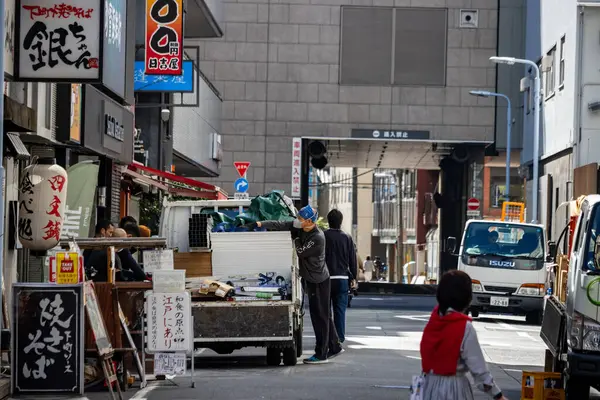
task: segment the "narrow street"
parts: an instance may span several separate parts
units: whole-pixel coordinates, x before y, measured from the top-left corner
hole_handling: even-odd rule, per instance
[[[409,399],[408,387],[412,375],[418,372],[420,367],[419,346],[422,331],[436,300],[432,297],[379,297],[362,296],[354,299],[352,308],[348,310],[348,334],[346,342],[347,352],[328,364],[317,366],[298,365],[294,367],[266,367],[263,349],[251,349],[235,352],[229,356],[219,356],[208,350],[201,352],[196,363],[196,389],[190,388],[190,377],[178,377],[172,381],[154,382],[142,391],[129,390],[125,398],[141,400],[192,399],[246,400],[269,399],[283,400],[302,399],[354,399],[373,398],[394,400]],[[509,399],[519,399],[521,390],[521,370],[542,370],[545,346],[539,336],[539,327],[525,324],[524,318],[506,316],[484,315],[475,321],[477,332],[494,377]],[[314,341],[309,320],[306,315],[304,354],[310,356]],[[106,393],[89,393],[86,397],[92,400],[106,398]],[[484,394],[476,392],[476,399],[487,399]]]

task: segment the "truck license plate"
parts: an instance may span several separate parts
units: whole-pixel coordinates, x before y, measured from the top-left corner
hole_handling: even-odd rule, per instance
[[[493,306],[508,307],[509,305],[509,298],[505,297],[491,297],[490,301],[490,305]]]

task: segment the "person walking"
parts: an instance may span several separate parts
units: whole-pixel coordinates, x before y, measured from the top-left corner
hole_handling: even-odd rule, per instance
[[[346,313],[349,297],[349,289],[354,287],[357,275],[357,266],[356,249],[352,238],[340,229],[343,221],[343,215],[338,209],[333,209],[328,213],[327,217],[329,229],[324,232],[325,237],[326,263],[331,281],[331,302],[333,310],[333,318],[336,330],[342,344],[345,340],[345,327]]]
[[[438,304],[434,309],[424,330],[420,346],[422,365],[422,371],[424,375],[423,394],[422,400],[474,400],[470,382],[466,374],[470,372],[478,388],[495,400],[507,400],[500,389],[496,384],[488,368],[474,328],[470,318],[465,314],[472,300],[472,281],[468,274],[462,271],[454,270],[444,274],[439,283],[436,296]]]
[[[365,282],[370,282],[373,277],[374,266],[374,262],[372,261],[370,256],[367,256],[366,259],[363,264],[363,268],[364,278]]]
[[[315,354],[302,361],[306,364],[321,364],[338,355],[344,351],[339,340],[332,318],[330,294],[331,286],[330,276],[325,261],[325,238],[323,233],[316,225],[318,213],[308,204],[300,210],[296,219],[290,222],[272,221],[263,221],[247,224],[247,228],[252,231],[258,227],[273,231],[290,231],[292,236],[299,261],[299,270],[308,298],[310,315],[316,339]]]

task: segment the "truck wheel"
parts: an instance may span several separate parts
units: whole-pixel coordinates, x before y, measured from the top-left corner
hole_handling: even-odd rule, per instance
[[[297,364],[297,360],[298,358],[297,353],[296,346],[291,346],[293,347],[288,347],[283,349],[283,364],[286,366],[294,366]]]
[[[590,394],[590,387],[589,383],[580,378],[571,377],[571,378],[565,380],[565,390],[566,400],[573,400],[588,399]]]
[[[541,325],[542,323],[543,315],[542,311],[533,311],[535,312],[530,312],[526,314],[526,323],[534,325]]]
[[[282,352],[280,348],[268,347],[267,348],[266,361],[268,366],[278,366],[281,364]]]

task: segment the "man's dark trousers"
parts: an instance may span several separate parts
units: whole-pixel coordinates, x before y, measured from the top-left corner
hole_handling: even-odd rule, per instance
[[[332,319],[330,294],[331,286],[330,278],[320,283],[312,283],[305,281],[305,285],[309,303],[309,308],[311,320],[315,334],[316,341],[315,354],[319,359],[326,359],[329,351],[336,353],[341,350],[341,345]]]
[[[331,301],[333,309],[333,318],[337,334],[341,343],[345,342],[345,330],[346,312],[348,303],[349,281],[348,279],[331,279]]]

